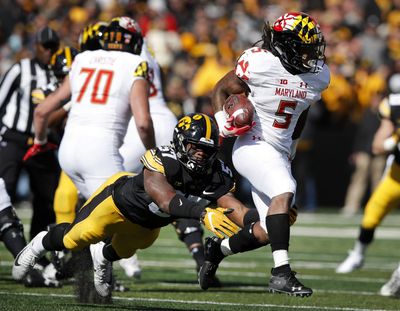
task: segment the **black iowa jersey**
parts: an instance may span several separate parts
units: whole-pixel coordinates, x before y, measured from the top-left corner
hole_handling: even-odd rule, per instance
[[[379,113],[382,118],[390,119],[395,127],[395,131],[398,131],[400,128],[400,94],[390,94],[387,99],[381,102],[380,106],[379,107]],[[397,147],[398,148],[395,148],[393,152],[394,154],[396,163],[400,164],[400,156],[399,143]]]
[[[212,168],[208,174],[202,175],[191,175],[178,160],[172,147],[168,146],[161,147],[149,150],[142,156],[141,161],[146,169],[163,174],[171,185],[175,188],[177,192],[185,196],[189,199],[205,206],[215,202],[219,198],[227,193],[234,188],[234,182],[231,170],[220,160],[215,161]],[[158,228],[167,225],[172,222],[175,218],[164,212],[154,203],[152,199],[144,190],[144,177],[143,172],[138,175],[121,177],[114,183],[113,198],[116,205],[125,217],[131,221],[147,228]]]

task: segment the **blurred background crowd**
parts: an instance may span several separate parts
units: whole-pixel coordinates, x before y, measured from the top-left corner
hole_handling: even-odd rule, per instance
[[[329,206],[341,207],[350,204],[346,194],[356,166],[356,155],[360,152],[370,154],[370,143],[374,130],[377,105],[390,90],[391,80],[400,70],[400,0],[305,0],[301,1],[251,0],[82,0],[3,0],[0,12],[0,75],[4,74],[13,62],[33,55],[34,33],[47,24],[58,32],[63,44],[78,47],[78,36],[86,25],[98,21],[109,21],[112,17],[126,15],[137,20],[165,75],[165,96],[170,107],[178,117],[185,113],[196,111],[211,114],[210,93],[216,82],[227,72],[232,69],[239,54],[260,39],[264,21],[272,22],[286,11],[303,11],[314,17],[321,26],[327,42],[326,56],[331,72],[331,86],[323,93],[322,100],[311,109],[308,124],[303,134],[294,165],[294,174],[298,180],[298,201],[306,210],[313,211],[316,207]],[[349,212],[355,212],[359,206],[346,207]],[[368,190],[362,196],[363,202],[368,196]]]

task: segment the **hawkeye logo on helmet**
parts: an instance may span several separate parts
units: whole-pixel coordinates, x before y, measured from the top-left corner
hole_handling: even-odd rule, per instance
[[[182,128],[186,130],[189,129],[191,122],[191,118],[188,116],[183,117],[179,122],[178,125],[179,128]]]

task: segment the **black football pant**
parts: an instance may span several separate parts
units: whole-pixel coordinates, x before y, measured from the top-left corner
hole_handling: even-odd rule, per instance
[[[32,238],[38,233],[46,229],[47,225],[51,224],[55,222],[55,216],[53,208],[53,202],[55,191],[57,187],[60,173],[60,168],[54,151],[49,151],[33,157],[25,162],[21,161],[30,146],[24,142],[7,140],[0,141],[0,177],[4,179],[7,191],[13,202],[15,200],[16,190],[18,179],[22,168],[25,168],[29,176],[30,182],[30,186],[33,197],[32,206],[33,204],[33,213],[31,221],[30,238]]]

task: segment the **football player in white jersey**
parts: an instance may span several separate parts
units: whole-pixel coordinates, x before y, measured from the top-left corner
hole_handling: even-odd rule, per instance
[[[145,147],[149,149],[155,146],[154,130],[148,103],[149,84],[148,79],[148,63],[139,56],[142,47],[143,39],[140,29],[135,21],[127,17],[113,18],[104,34],[104,50],[85,51],[77,55],[73,63],[68,77],[57,91],[47,97],[43,105],[43,109],[36,110],[34,123],[36,131],[35,144],[43,144],[46,140],[46,126],[48,113],[56,108],[62,100],[71,96],[71,108],[59,151],[59,158],[61,166],[77,187],[83,197],[88,198],[108,177],[117,172],[124,170],[122,157],[119,151],[125,135],[130,118],[133,114],[140,137]]]
[[[325,40],[317,22],[307,14],[300,12],[289,12],[278,18],[271,27],[267,22],[264,28],[261,47],[253,47],[244,51],[238,60],[235,69],[228,73],[215,86],[212,99],[221,137],[238,136],[233,148],[232,159],[236,170],[251,182],[253,199],[259,215],[259,220],[240,231],[237,235],[243,235],[242,239],[227,239],[220,242],[209,238],[206,242],[206,261],[199,274],[199,280],[202,288],[208,277],[215,273],[219,262],[225,256],[259,247],[256,243],[252,243],[261,228],[268,233],[274,261],[274,266],[269,284],[269,291],[283,293],[296,296],[311,296],[312,290],[299,282],[290,266],[288,252],[290,235],[289,222],[289,210],[295,204],[296,182],[291,173],[291,163],[295,154],[296,143],[300,135],[311,105],[320,99],[322,91],[328,87],[330,79],[330,73],[325,61]],[[236,128],[223,110],[223,106],[229,95],[245,93],[255,107],[254,126],[247,126],[243,134],[243,128]],[[210,252],[219,252],[221,256],[210,256]]]

